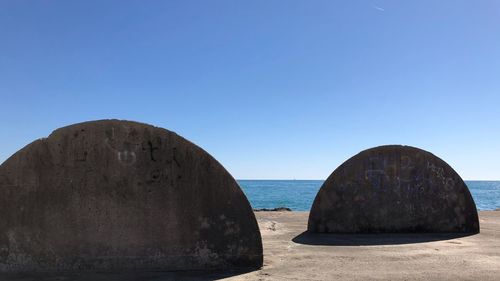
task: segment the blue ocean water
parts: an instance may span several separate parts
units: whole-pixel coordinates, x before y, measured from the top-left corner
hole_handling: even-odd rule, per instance
[[[324,180],[238,180],[239,184],[249,200],[253,208],[266,208],[287,207],[295,211],[309,211],[313,201]],[[500,208],[500,181],[465,181],[475,201],[478,210],[492,210]]]

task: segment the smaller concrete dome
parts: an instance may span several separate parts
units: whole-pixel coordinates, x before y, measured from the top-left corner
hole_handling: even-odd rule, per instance
[[[414,147],[397,145],[388,145],[365,150],[346,161],[333,172],[321,187],[314,201],[309,217],[308,228],[309,232],[330,233],[366,233],[389,232],[446,232],[479,233],[478,215],[474,201],[465,183],[455,171],[441,159],[426,151]]]

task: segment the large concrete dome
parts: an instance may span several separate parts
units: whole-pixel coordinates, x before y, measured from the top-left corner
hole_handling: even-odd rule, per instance
[[[261,267],[263,262],[261,238],[256,220],[248,201],[231,175],[213,158],[199,147],[170,131],[141,123],[113,120],[103,120],[76,124],[56,130],[48,138],[37,140],[20,150],[0,166],[0,271],[29,271],[142,270],[176,270],[215,269],[235,267]]]
[[[309,217],[308,228],[309,232],[332,233],[416,232],[446,232],[479,233],[479,224],[477,211],[469,190],[461,178],[447,163],[430,153],[414,147],[395,145],[388,145],[365,150],[345,162],[333,172],[320,189],[314,201]]]

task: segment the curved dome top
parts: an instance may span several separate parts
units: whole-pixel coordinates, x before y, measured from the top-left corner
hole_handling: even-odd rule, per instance
[[[351,233],[392,232],[456,232],[479,233],[478,214],[472,197],[466,185],[457,173],[446,162],[426,151],[409,146],[389,145],[373,148],[363,151],[346,161],[333,172],[320,189],[314,201],[309,217],[308,230],[312,232]]]
[[[59,270],[155,269],[166,270],[206,269],[232,267],[260,267],[262,263],[262,247],[259,229],[250,205],[234,179],[217,161],[199,147],[170,131],[140,123],[115,120],[103,120],[76,124],[56,130],[48,138],[37,140],[20,150],[0,166],[0,271]]]

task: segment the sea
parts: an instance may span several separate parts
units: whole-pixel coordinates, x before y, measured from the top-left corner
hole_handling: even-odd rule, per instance
[[[238,180],[238,183],[249,200],[253,209],[287,207],[294,211],[309,211],[317,193],[324,181],[322,180]],[[472,195],[478,210],[491,210],[500,209],[500,181],[465,181]]]

